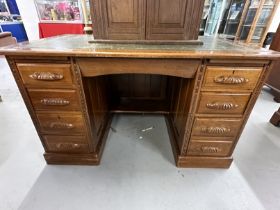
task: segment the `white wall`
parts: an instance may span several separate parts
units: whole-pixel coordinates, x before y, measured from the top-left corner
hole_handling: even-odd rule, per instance
[[[274,17],[270,26],[268,32],[276,32],[278,26],[280,22],[280,4],[279,4]]]
[[[22,17],[23,22],[26,30],[27,35],[30,41],[39,39],[39,31],[38,26],[39,20],[34,2],[33,0],[16,0],[20,13]]]

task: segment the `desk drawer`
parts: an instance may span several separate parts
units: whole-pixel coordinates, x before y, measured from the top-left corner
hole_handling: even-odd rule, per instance
[[[68,86],[68,87],[73,85],[73,81],[71,73],[71,68],[70,64],[42,64],[18,63],[17,66],[22,79],[24,84],[28,86],[41,87],[55,87],[64,86],[62,87]]]
[[[163,75],[176,76],[186,78],[193,78],[202,60],[196,59],[189,60],[185,59],[146,59],[124,58],[94,58],[89,59],[85,58],[78,58],[77,61],[81,70],[83,76],[87,77],[112,74],[121,74],[125,73],[144,74],[154,74]]]
[[[193,127],[192,132],[192,136],[198,136],[227,137],[235,137],[239,131],[240,127],[242,123],[242,119],[234,118],[196,118]]]
[[[258,82],[262,69],[262,67],[224,67],[212,66],[208,66],[206,70],[205,78],[204,80],[203,87],[209,89],[238,89],[253,90],[255,87],[257,82]]]
[[[59,136],[49,135],[45,135],[44,137],[43,135],[44,141],[45,143],[47,148],[47,152],[62,153],[89,153],[89,147],[87,143],[86,142],[86,138],[83,136]]]
[[[212,141],[196,140],[192,140],[188,148],[187,155],[202,156],[221,156],[226,157],[224,156],[229,156],[230,151],[232,146],[232,142],[228,141]]]
[[[37,113],[37,117],[39,121],[40,129],[41,133],[48,134],[63,134],[67,135],[74,134],[83,134],[85,131],[85,126],[83,118],[81,113]]]
[[[250,98],[250,93],[238,94],[228,93],[230,94],[222,93],[206,92],[202,92],[198,108],[198,113],[203,114],[243,114],[246,108],[248,102]]]
[[[46,110],[67,111],[75,111],[80,110],[80,106],[78,98],[75,90],[56,90],[58,89],[47,90],[29,89],[28,92],[35,110]]]

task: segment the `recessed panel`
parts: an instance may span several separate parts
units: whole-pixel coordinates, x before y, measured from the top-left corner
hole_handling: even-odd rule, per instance
[[[115,23],[130,23],[134,22],[135,11],[134,4],[135,0],[107,0],[107,8],[109,12],[109,14],[110,22]]]
[[[146,39],[151,40],[193,40],[197,39],[199,31],[199,26],[201,19],[203,7],[204,0],[147,0],[147,9],[146,32]]]
[[[173,1],[167,0],[159,0],[159,8],[158,15],[159,23],[164,23],[162,24],[171,23],[180,23],[180,19],[183,19],[179,17],[182,15],[185,16],[185,15],[181,13],[184,11],[183,5],[184,1],[180,0],[171,0]]]
[[[96,28],[95,33],[97,38],[117,40],[132,40],[145,39],[145,27],[146,5],[146,0],[96,0],[95,4],[96,6],[94,11],[96,16],[93,28]],[[98,34],[96,34],[96,30],[98,30]]]

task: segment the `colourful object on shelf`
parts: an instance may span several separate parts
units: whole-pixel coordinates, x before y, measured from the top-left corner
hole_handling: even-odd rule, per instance
[[[45,38],[59,35],[66,34],[83,34],[83,32],[84,24],[76,24],[64,23],[39,23],[39,34],[40,38]]]
[[[39,15],[40,22],[46,22],[55,21],[53,22],[59,21],[59,23],[65,22],[82,23],[82,15],[80,11],[81,10],[79,4],[80,0],[71,0],[63,1],[43,0],[45,1],[39,0],[35,0],[36,7]]]

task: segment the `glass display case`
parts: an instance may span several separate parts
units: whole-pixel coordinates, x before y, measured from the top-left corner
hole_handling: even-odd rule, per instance
[[[210,9],[206,24],[205,29],[205,34],[207,35],[211,35],[216,34],[217,29],[218,29],[221,18],[222,13],[223,13],[225,2],[225,0],[211,0],[210,7]]]
[[[80,0],[35,0],[35,3],[40,21],[41,22],[50,22],[69,23],[82,23],[83,21],[82,11],[81,6]]]
[[[274,14],[279,3],[279,0],[251,0],[247,9],[246,14],[244,20],[240,27],[241,28],[240,33],[238,37],[238,40],[244,41],[247,43],[258,43],[262,44],[263,41],[265,37],[272,18]]]
[[[235,39],[235,38],[238,28],[244,7],[245,3],[245,0],[231,0],[230,5],[229,3],[228,11],[225,15],[227,16],[225,22],[223,33],[222,33],[226,38],[231,39]]]
[[[206,24],[207,19],[209,14],[210,6],[210,0],[205,0],[204,5],[202,17],[201,23],[200,24],[199,35],[204,35],[204,32]]]

